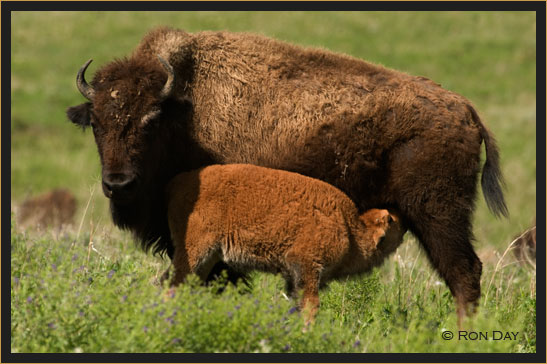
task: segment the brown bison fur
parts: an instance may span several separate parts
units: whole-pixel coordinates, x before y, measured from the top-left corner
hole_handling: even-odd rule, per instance
[[[524,265],[527,264],[535,267],[536,255],[536,223],[534,219],[533,226],[528,229],[522,233],[515,237],[512,243],[515,256],[518,262]]]
[[[28,227],[32,226],[39,229],[43,229],[49,227],[60,229],[65,226],[72,224],[76,209],[76,200],[73,194],[69,191],[65,189],[56,189],[27,199],[21,203],[17,210],[17,220],[19,225],[23,227]]]
[[[78,81],[81,92],[90,102],[67,109],[68,117],[80,126],[92,125],[102,164],[103,181],[124,186],[113,194],[107,188],[104,193],[111,198],[112,217],[117,225],[132,230],[145,247],[173,255],[162,194],[169,179],[181,172],[212,164],[247,163],[296,172],[328,182],[346,193],[362,212],[371,208],[396,208],[420,242],[436,270],[446,282],[457,302],[460,316],[468,304],[476,304],[480,296],[481,263],[472,246],[472,218],[480,169],[481,143],[485,143],[486,157],[482,173],[482,188],[487,203],[496,215],[506,215],[507,211],[502,192],[498,150],[495,141],[468,100],[423,77],[416,77],[326,50],[302,48],[257,35],[222,32],[202,32],[193,34],[169,28],[158,28],[145,36],[130,57],[107,64],[97,71],[90,86]]]
[[[371,209],[360,216],[354,203],[338,189],[322,181],[290,172],[243,164],[209,166],[198,170],[179,174],[169,184],[167,190],[168,218],[175,250],[173,263],[175,270],[171,285],[182,283],[189,273],[195,273],[205,280],[214,265],[222,261],[242,272],[253,269],[282,274],[286,281],[288,291],[293,297],[296,291],[303,291],[301,307],[310,308],[312,317],[319,305],[318,289],[329,280],[365,272],[378,265],[401,244],[405,230],[398,217],[385,210]]]

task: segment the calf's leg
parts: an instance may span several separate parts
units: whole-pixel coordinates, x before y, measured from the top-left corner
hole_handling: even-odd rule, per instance
[[[302,278],[302,288],[303,292],[301,304],[301,309],[305,316],[306,324],[313,323],[314,320],[320,305],[319,298],[319,272],[310,269],[309,271],[305,271]]]
[[[317,313],[320,304],[319,299],[320,274],[322,269],[321,265],[306,257],[306,256],[297,250],[291,250],[286,256],[286,262],[293,277],[294,288],[297,292],[302,291],[302,298],[300,304],[300,308],[304,315],[306,324],[312,324]]]
[[[170,285],[173,287],[183,283],[187,276],[187,275],[191,273],[191,269],[187,251],[186,251],[185,247],[177,247],[175,250],[174,258],[172,262],[174,269],[174,273],[171,279]]]
[[[182,283],[188,274],[195,273],[203,282],[207,282],[208,277],[215,264],[219,262],[220,258],[216,250],[208,248],[202,249],[198,246],[186,243],[188,245],[177,247],[173,261],[174,269],[174,276],[171,282],[172,286]]]

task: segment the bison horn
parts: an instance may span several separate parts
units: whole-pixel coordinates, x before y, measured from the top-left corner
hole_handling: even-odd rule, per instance
[[[175,74],[172,66],[164,59],[160,56],[159,55],[157,56],[168,75],[167,81],[166,82],[159,96],[163,99],[168,98],[172,93],[174,88],[175,80]]]
[[[77,77],[77,86],[82,95],[90,101],[93,101],[94,95],[95,97],[95,92],[93,88],[85,81],[85,77],[84,77],[86,69],[92,61],[92,59],[90,59],[82,66],[78,72]]]

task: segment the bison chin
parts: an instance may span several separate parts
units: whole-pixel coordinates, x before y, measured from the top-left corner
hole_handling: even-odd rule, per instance
[[[169,230],[167,223],[167,217],[162,213],[165,209],[161,196],[152,196],[145,193],[137,192],[138,198],[119,200],[115,198],[110,198],[110,207],[112,219],[116,226],[122,229],[131,231],[140,246],[146,251],[151,251],[155,254],[164,255],[166,252],[169,257],[172,257],[173,251]]]

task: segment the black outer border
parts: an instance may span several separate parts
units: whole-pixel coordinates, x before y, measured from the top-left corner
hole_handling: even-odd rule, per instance
[[[540,343],[536,348],[538,356],[537,359],[546,362],[546,271],[546,158],[546,67],[546,4],[543,2],[536,12],[536,29],[538,30],[536,34],[536,191],[536,212],[537,226],[536,231],[538,244],[536,253],[539,270],[536,270],[536,285],[537,289],[536,293],[536,343]]]
[[[500,2],[480,1],[415,1],[311,1],[199,1],[135,1],[131,2],[119,1],[78,1],[74,2],[58,1],[10,1],[3,3],[7,10],[26,11],[51,11],[55,10],[78,11],[130,11],[205,11],[209,10],[222,11],[315,11],[355,11],[359,10],[376,11],[426,11],[431,10],[454,11],[470,11],[491,10],[502,11],[506,10],[535,11],[540,10],[542,5],[536,1],[504,1]]]
[[[1,362],[132,362],[136,363],[153,362],[193,362],[198,363],[221,362],[263,362],[267,363],[298,362],[334,363],[359,362],[410,362],[414,363],[449,362],[495,362],[502,363],[519,362],[523,363],[546,362],[545,297],[545,225],[546,218],[545,203],[545,163],[546,151],[545,146],[546,126],[545,101],[545,25],[546,3],[539,1],[520,1],[498,2],[480,1],[432,2],[408,2],[404,1],[382,2],[301,2],[244,2],[199,1],[181,2],[162,1],[152,2],[94,1],[76,2],[53,1],[49,2],[28,1],[16,2],[1,2],[2,15],[1,54],[2,65],[1,104],[1,170],[3,175],[1,188],[2,236],[2,261],[1,295],[3,303],[1,311],[4,320],[1,329],[3,339],[1,343]],[[7,181],[11,171],[11,11],[50,11],[54,10],[69,11],[183,11],[259,11],[325,11],[329,10],[348,11],[433,11],[535,11],[537,18],[536,49],[536,146],[537,170],[536,185],[540,186],[536,196],[537,224],[539,228],[537,232],[539,243],[537,247],[538,267],[542,268],[537,276],[537,299],[536,334],[537,352],[524,354],[504,353],[378,353],[361,354],[347,353],[305,354],[282,354],[278,353],[264,354],[253,353],[247,354],[206,353],[186,354],[117,354],[113,353],[57,354],[11,353],[11,316],[9,298],[10,293],[11,265],[10,247],[11,233],[7,217],[11,215],[11,181]]]

